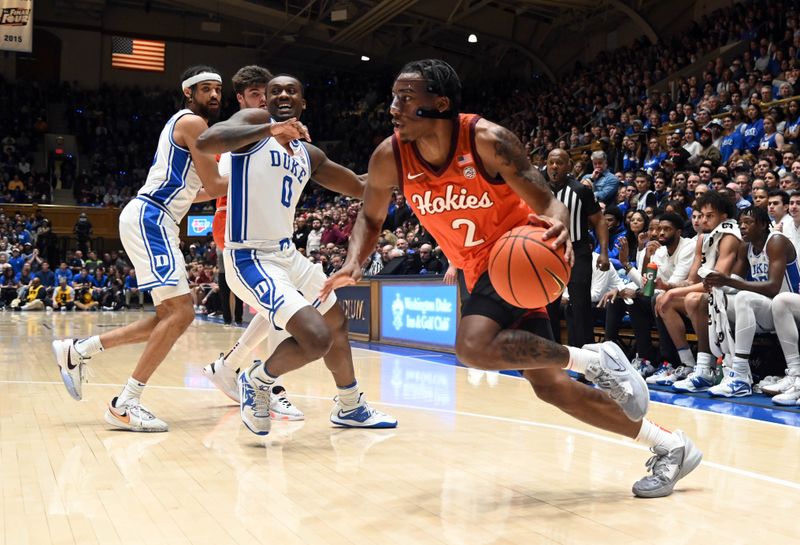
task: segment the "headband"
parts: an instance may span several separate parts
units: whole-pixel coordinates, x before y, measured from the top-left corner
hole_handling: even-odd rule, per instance
[[[202,81],[214,81],[222,83],[221,75],[211,72],[202,72],[202,73],[192,76],[183,81],[181,85],[181,90],[190,88],[194,85]]]

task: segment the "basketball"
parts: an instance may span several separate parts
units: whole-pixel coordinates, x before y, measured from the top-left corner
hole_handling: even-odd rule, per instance
[[[542,241],[546,228],[524,225],[513,229],[501,237],[495,244],[490,254],[488,271],[492,285],[500,296],[507,302],[517,307],[529,309],[542,308],[560,297],[570,278],[570,269],[565,259],[563,245],[556,250],[551,247],[551,241]]]

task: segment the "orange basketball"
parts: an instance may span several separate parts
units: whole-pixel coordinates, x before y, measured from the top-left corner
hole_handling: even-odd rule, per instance
[[[564,246],[554,250],[551,246],[553,240],[541,241],[546,228],[526,225],[513,229],[501,237],[495,244],[490,254],[488,271],[492,285],[500,296],[507,302],[517,307],[528,309],[541,308],[560,297],[570,278],[570,269],[564,258]]]

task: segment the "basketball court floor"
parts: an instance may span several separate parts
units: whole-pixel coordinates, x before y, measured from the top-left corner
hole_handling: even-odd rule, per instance
[[[167,434],[139,434],[113,430],[103,421],[104,406],[120,389],[138,357],[138,347],[117,349],[92,358],[83,402],[72,401],[64,388],[51,355],[50,340],[99,332],[140,317],[134,313],[2,313],[0,322],[0,544],[147,544],[399,545],[612,544],[791,544],[800,541],[800,419],[789,412],[771,422],[666,403],[653,403],[650,416],[664,426],[686,430],[705,453],[704,463],[668,498],[649,500],[633,498],[630,485],[644,474],[649,452],[633,442],[584,426],[534,398],[528,383],[510,376],[469,372],[434,354],[354,348],[358,377],[371,403],[399,418],[397,430],[337,430],[328,421],[334,384],[320,361],[284,378],[293,400],[307,414],[305,422],[276,422],[268,437],[253,436],[240,423],[237,407],[205,381],[200,369],[235,341],[242,330],[197,320],[179,341],[144,393],[144,404],[172,426]]]

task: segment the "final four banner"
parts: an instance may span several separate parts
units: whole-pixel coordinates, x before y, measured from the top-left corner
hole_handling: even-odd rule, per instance
[[[0,0],[0,50],[6,50],[22,52],[32,52],[33,11],[33,0]]]

